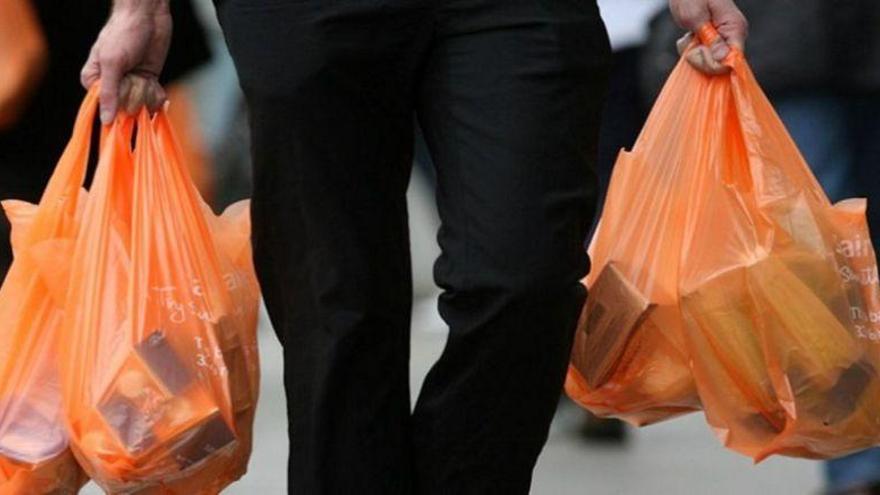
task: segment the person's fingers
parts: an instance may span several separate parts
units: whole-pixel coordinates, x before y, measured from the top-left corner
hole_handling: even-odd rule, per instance
[[[707,73],[712,74],[725,73],[729,71],[720,63],[729,55],[731,46],[743,51],[748,33],[748,22],[733,0],[702,0],[698,1],[670,0],[670,8],[677,23],[688,31],[695,32],[708,23],[714,26],[720,35],[706,50],[700,50],[700,53],[688,54],[687,60],[697,68]],[[682,40],[678,44],[679,53],[683,50]]]
[[[726,42],[720,37],[719,37],[708,47],[712,57],[714,60],[719,62],[723,60],[730,52],[730,48]]]
[[[689,32],[676,41],[676,47],[679,55],[683,55],[690,45],[693,39],[693,33]]]
[[[687,52],[686,59],[692,66],[701,72],[710,75],[719,75],[728,73],[730,68],[722,64],[714,58],[709,48],[705,46],[699,46]]]
[[[698,47],[689,51],[686,55],[686,59],[692,67],[700,71],[705,72],[706,66],[704,59]]]
[[[732,0],[701,0],[697,1],[675,0],[670,0],[670,8],[675,19],[678,24],[692,33],[696,32],[709,23],[717,29],[720,36],[709,46],[699,46],[687,52],[686,58],[690,64],[699,70],[710,75],[725,74],[730,70],[721,63],[730,53],[731,47],[743,48],[747,30],[747,23],[743,15]],[[690,37],[684,37],[677,42],[677,47],[680,54],[687,50],[688,46],[692,45]]]
[[[682,28],[688,31],[694,32],[705,23],[711,21],[710,13],[705,2],[687,1],[670,1],[670,10],[677,24]]]
[[[155,112],[161,108],[166,99],[166,93],[155,77],[147,77],[136,74],[128,74],[122,80],[119,91],[119,107],[126,113],[130,115],[136,115],[144,105],[151,112]]]
[[[100,66],[101,84],[99,97],[100,103],[100,118],[102,123],[106,125],[110,124],[114,118],[119,108],[119,93],[120,85],[123,74],[122,64],[118,61],[111,58],[100,59]]]
[[[694,46],[689,50],[692,45],[692,41],[694,37],[694,33],[688,33],[677,41],[676,43],[679,54],[684,54],[687,61],[696,69],[707,74],[713,75],[726,74],[730,69],[720,62],[730,51],[729,47],[719,38],[709,47],[702,45]]]
[[[732,0],[712,0],[709,4],[712,22],[725,42],[729,45],[737,48],[744,51],[746,39],[748,35],[748,24],[747,19]]]
[[[736,11],[729,21],[724,22],[718,26],[719,33],[728,45],[735,47],[744,52],[748,31],[748,24],[746,19],[738,9]]]
[[[157,80],[153,79],[148,86],[146,94],[145,103],[147,107],[151,112],[155,112],[161,109],[167,98],[165,90]]]
[[[90,52],[89,56],[80,73],[80,81],[83,87],[88,90],[100,77],[100,70],[94,46]]]
[[[144,104],[147,87],[147,80],[142,77],[131,75],[127,75],[123,80],[123,85],[127,86],[127,91],[120,91],[120,100],[121,106],[128,115],[136,115],[140,109]]]

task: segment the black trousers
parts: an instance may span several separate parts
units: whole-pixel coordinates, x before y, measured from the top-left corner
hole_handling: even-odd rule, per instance
[[[288,465],[291,494],[527,494],[534,464],[545,442],[565,374],[575,322],[585,295],[579,282],[589,267],[582,244],[595,212],[596,184],[593,166],[609,57],[608,40],[594,0],[225,0],[218,11],[249,107],[254,161],[253,228],[256,265],[270,317],[284,348],[291,451]],[[440,312],[450,328],[449,340],[411,412],[409,380],[411,273],[405,193],[412,163],[413,115],[417,115],[437,170],[441,255],[434,272],[441,289]]]

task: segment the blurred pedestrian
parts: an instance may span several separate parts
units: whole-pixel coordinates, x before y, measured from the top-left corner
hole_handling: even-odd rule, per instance
[[[582,244],[594,214],[597,191],[594,171],[599,122],[608,72],[608,40],[594,0],[424,0],[334,1],[220,0],[219,17],[249,106],[255,181],[252,208],[255,263],[270,317],[284,348],[290,436],[289,491],[304,494],[527,493],[532,470],[546,437],[568,362],[574,325],[585,294],[580,282],[589,266]],[[437,170],[442,252],[434,273],[441,288],[440,311],[451,329],[444,353],[427,378],[413,413],[410,409],[408,368],[411,285],[405,192],[412,162],[413,114],[417,115]],[[134,72],[154,82],[148,95],[162,94],[156,83],[168,47],[171,21],[166,0],[116,0],[114,12],[98,39],[82,74],[85,86],[101,78],[101,119],[108,123],[120,105],[118,90],[122,76]],[[671,0],[671,6],[688,30],[713,21],[724,36],[714,48],[718,57],[745,40],[745,21],[731,0]]]

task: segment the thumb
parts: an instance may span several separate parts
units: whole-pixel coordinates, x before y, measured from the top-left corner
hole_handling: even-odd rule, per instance
[[[688,32],[682,37],[676,41],[676,48],[679,55],[684,55],[687,50],[690,46],[694,38],[693,32]]]
[[[109,125],[113,120],[118,111],[120,83],[123,74],[121,68],[117,65],[113,63],[101,64],[101,84],[99,97],[100,103],[100,116],[101,122],[105,125]]]
[[[86,62],[81,70],[80,77],[80,81],[83,87],[86,89],[90,88],[100,77],[100,70],[95,53],[95,49],[93,47]]]

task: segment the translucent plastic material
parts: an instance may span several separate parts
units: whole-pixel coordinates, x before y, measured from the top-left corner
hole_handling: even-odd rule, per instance
[[[80,110],[71,140],[62,156],[38,205],[15,200],[4,201],[3,205],[12,227],[12,243],[14,258],[0,292],[0,494],[5,495],[75,494],[86,479],[68,448],[68,440],[64,427],[57,361],[64,297],[70,263],[69,253],[77,235],[85,197],[81,190],[89,155],[92,126],[97,105],[97,92],[90,92]]]
[[[259,385],[256,328],[259,293],[250,259],[248,205],[236,204],[218,219],[201,200],[181,159],[164,110],[151,119],[145,112],[136,120],[119,116],[106,137],[75,248],[65,311],[65,341],[61,357],[62,387],[73,452],[88,474],[110,494],[215,494],[245,473],[251,447],[252,426]]]
[[[610,300],[588,303],[578,331],[566,389],[575,400],[597,413],[644,424],[703,407],[708,422],[726,446],[759,460],[773,454],[820,458],[836,456],[880,443],[880,302],[876,260],[865,221],[865,200],[849,200],[832,206],[759,87],[741,52],[734,49],[725,62],[732,70],[729,75],[708,77],[681,61],[671,75],[632,151],[620,153],[600,226],[590,250],[595,268],[585,282],[592,289],[603,272],[604,285],[626,286],[646,300],[643,317],[612,321],[637,321],[638,328],[619,328],[616,335],[626,343],[601,349],[621,348],[608,372],[596,376],[589,364],[609,357],[587,352],[598,337],[593,326],[620,311],[620,303]],[[704,43],[717,34],[710,27],[700,32]]]

